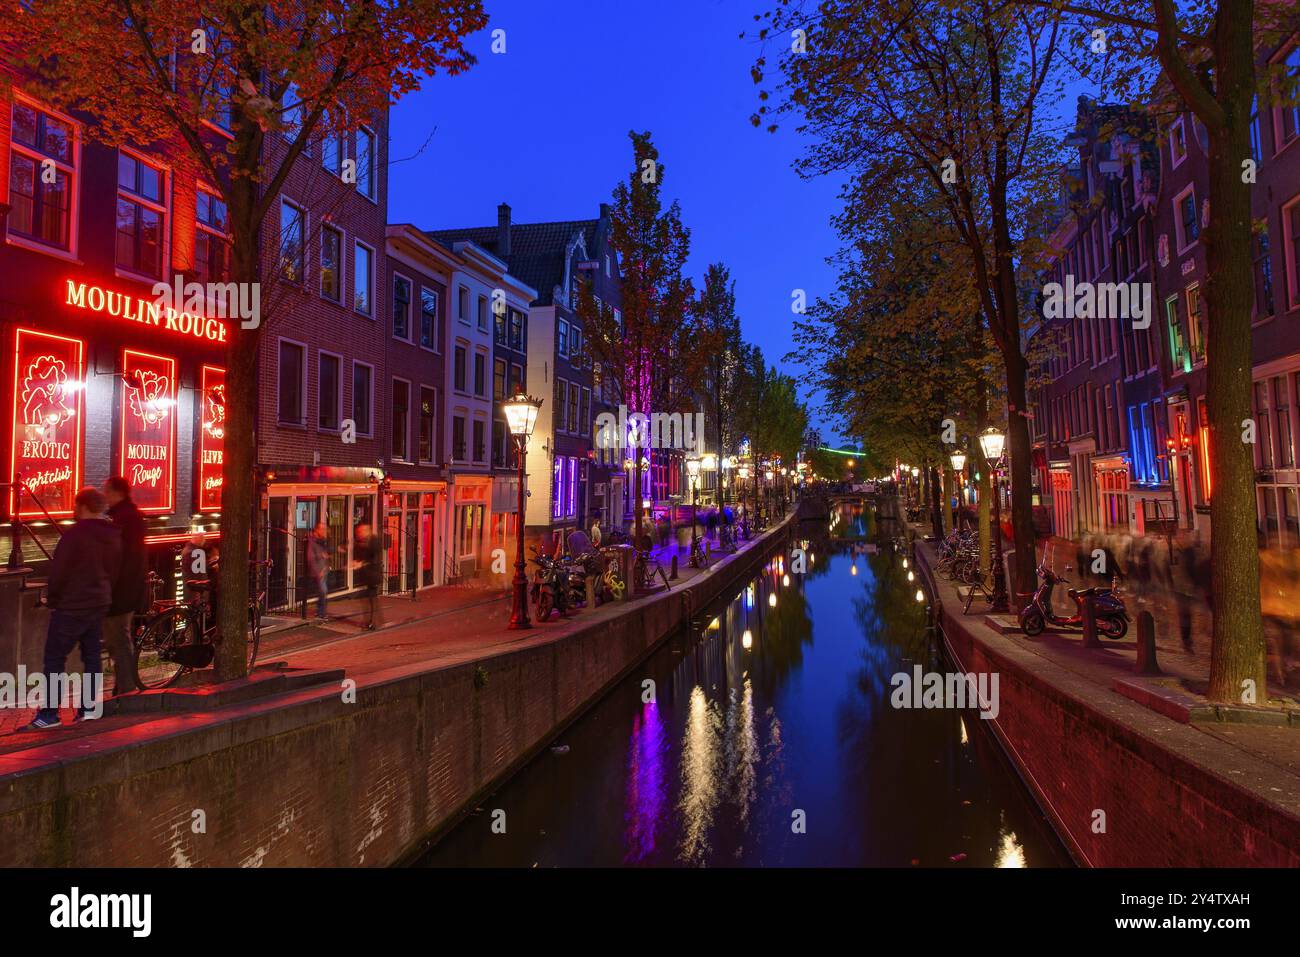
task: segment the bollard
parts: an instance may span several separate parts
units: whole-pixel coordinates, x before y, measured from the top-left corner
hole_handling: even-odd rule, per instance
[[[1154,619],[1150,611],[1145,610],[1139,613],[1137,620],[1137,657],[1135,665],[1135,672],[1144,675],[1159,675],[1163,673],[1158,665],[1156,653]]]
[[[597,606],[596,597],[596,577],[589,575],[585,578],[586,592],[586,608],[593,609]]]
[[[678,580],[678,558],[676,554],[673,554],[671,561],[671,565],[670,580]]]
[[[1101,645],[1097,635],[1095,605],[1095,598],[1090,595],[1085,597],[1083,605],[1083,638],[1082,645],[1086,648],[1099,648]]]

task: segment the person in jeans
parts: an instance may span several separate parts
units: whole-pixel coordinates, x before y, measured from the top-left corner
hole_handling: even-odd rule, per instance
[[[113,602],[113,584],[121,559],[121,534],[105,517],[106,499],[99,490],[90,487],[80,490],[75,499],[75,523],[62,534],[51,561],[46,600],[52,609],[44,654],[44,670],[48,698],[31,723],[18,731],[44,730],[59,727],[58,699],[54,696],[55,676],[63,675],[69,653],[79,646],[85,674],[88,678],[92,701],[82,700],[78,720],[88,717],[99,700],[102,673],[101,646],[103,621]]]
[[[370,525],[364,523],[357,526],[355,539],[353,568],[358,570],[357,583],[363,587],[368,609],[368,620],[365,629],[374,630],[383,623],[378,600],[383,571],[383,552],[382,541],[373,531]]]
[[[131,630],[134,615],[146,611],[146,584],[145,519],[131,497],[130,483],[122,476],[112,476],[105,482],[104,491],[110,520],[121,536],[121,560],[112,585],[112,602],[103,626],[104,642],[113,663],[114,675],[114,697],[144,688],[138,680]]]
[[[317,618],[321,621],[328,621],[327,608],[327,593],[328,589],[327,578],[330,569],[328,531],[325,522],[319,522],[306,542],[306,554],[308,574],[317,599]]]

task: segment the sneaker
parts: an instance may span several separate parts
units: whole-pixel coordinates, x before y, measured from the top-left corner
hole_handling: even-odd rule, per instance
[[[38,715],[29,724],[19,727],[16,733],[21,733],[48,730],[60,727],[61,723],[60,719],[56,716],[52,718],[43,717]]]
[[[99,720],[87,712],[82,711],[78,711],[74,716],[73,722],[75,726],[91,720]]]

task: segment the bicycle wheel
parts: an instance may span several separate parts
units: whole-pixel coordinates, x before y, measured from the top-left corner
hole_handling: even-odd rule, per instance
[[[155,689],[168,687],[176,681],[185,669],[174,657],[176,649],[190,639],[192,632],[196,626],[189,616],[188,610],[182,607],[173,607],[160,612],[149,620],[136,643],[135,651],[137,672],[141,686],[146,689]]]
[[[255,599],[250,601],[249,612],[249,627],[247,639],[247,672],[251,674],[254,668],[260,645],[261,621],[263,609],[258,601]]]

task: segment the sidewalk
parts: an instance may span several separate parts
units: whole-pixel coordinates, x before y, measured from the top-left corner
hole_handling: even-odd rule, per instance
[[[511,591],[493,582],[473,581],[465,584],[435,587],[419,592],[413,601],[409,593],[380,599],[382,624],[374,631],[365,630],[365,599],[353,598],[328,602],[329,621],[317,622],[314,604],[308,607],[308,619],[284,613],[266,618],[256,670],[257,674],[283,667],[296,670],[344,669],[348,677],[361,681],[367,676],[405,666],[435,663],[451,664],[473,659],[541,634],[549,635],[590,615],[635,613],[638,599],[576,610],[565,620],[553,614],[550,623],[537,623],[528,631],[507,630],[511,612]],[[71,742],[90,749],[89,736],[177,716],[175,712],[121,713],[73,725],[71,709],[62,710],[63,727],[49,731],[18,733],[16,729],[33,718],[33,709],[0,709],[0,755]],[[668,572],[676,555],[679,579],[671,582],[673,588],[709,570],[689,568],[689,533],[683,543],[652,547],[652,553]],[[711,569],[732,557],[714,551]],[[738,555],[758,541],[741,543]]]

